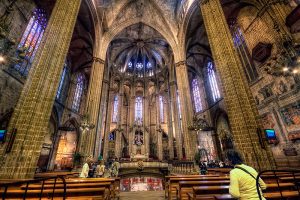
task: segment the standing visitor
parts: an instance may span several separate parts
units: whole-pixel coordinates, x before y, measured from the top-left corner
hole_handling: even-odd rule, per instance
[[[99,163],[96,168],[96,176],[97,178],[102,177],[103,177],[105,171],[105,167],[104,162],[103,160],[100,160]]]
[[[256,170],[251,167],[244,164],[242,159],[238,152],[234,151],[235,150],[231,150],[227,152],[227,157],[230,164],[234,165],[234,170],[233,168],[230,172],[230,182],[229,193],[234,197],[239,199],[240,200],[259,200],[259,197],[257,192],[256,183],[256,179],[258,174]],[[263,200],[265,200],[265,199],[262,194],[261,190],[262,190],[266,189],[266,185],[262,179],[259,179],[259,182],[260,192]]]
[[[207,171],[207,167],[206,166],[203,162],[199,162],[199,166],[201,175],[205,175]]]
[[[112,167],[112,177],[118,177],[118,176],[120,165],[119,161],[118,163],[118,158],[116,157],[113,162]]]
[[[89,174],[90,168],[92,163],[92,159],[91,158],[87,158],[87,159],[82,168],[82,170],[79,177],[82,178],[87,178]]]

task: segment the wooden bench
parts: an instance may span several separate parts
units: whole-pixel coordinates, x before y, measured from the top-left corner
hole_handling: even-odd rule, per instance
[[[98,188],[83,188],[67,189],[67,197],[74,198],[78,197],[79,196],[85,196],[89,198],[94,197],[98,199],[107,199],[105,192],[105,188],[100,187]],[[60,199],[63,197],[64,191],[63,189],[55,189],[53,192],[53,189],[45,189],[42,194],[40,190],[28,190],[26,194],[26,199],[34,198],[38,198],[42,195],[43,199],[44,198],[48,198],[52,197],[52,193],[54,193],[54,197],[60,197]],[[25,193],[25,190],[19,189],[8,189],[6,194],[6,198],[11,199],[22,199]],[[2,195],[4,191],[0,189],[0,194]]]
[[[193,186],[204,186],[221,185],[229,185],[230,181],[228,180],[221,180],[217,181],[213,180],[214,181],[180,181],[177,193],[178,195],[179,193],[178,198],[184,200],[188,199],[188,193],[193,191]]]
[[[284,191],[283,193],[282,191],[282,196],[281,196],[280,192],[264,193],[264,196],[267,200],[272,199],[281,199],[282,197],[284,198],[292,198],[296,200],[299,200],[300,194],[296,191]],[[216,195],[214,196],[216,200],[237,200],[229,194],[224,194],[222,195]]]
[[[224,180],[229,180],[229,177],[227,176],[223,177],[199,177],[189,178],[191,177],[184,178],[182,177],[170,178],[169,182],[168,191],[168,198],[169,200],[174,199],[176,199],[178,195],[177,190],[178,192],[179,182],[182,181],[210,181],[215,180],[213,181]]]
[[[165,176],[165,198],[168,198],[168,196],[170,188],[169,189],[170,183],[170,179],[173,178],[192,178],[207,177],[219,177],[219,175],[176,175],[178,176],[174,175],[169,175],[171,176]]]

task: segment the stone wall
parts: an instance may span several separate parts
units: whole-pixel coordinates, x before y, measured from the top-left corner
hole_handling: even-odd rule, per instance
[[[299,134],[300,124],[297,119],[300,117],[300,112],[298,112],[298,103],[300,99],[298,75],[290,76],[274,76],[269,74],[263,70],[264,65],[266,65],[267,61],[263,63],[255,62],[255,66],[259,74],[256,81],[250,85],[252,93],[255,99],[262,120],[263,128],[266,129],[275,129],[279,143],[270,145],[274,156],[279,164],[283,160],[290,159],[292,163],[287,163],[291,166],[300,161],[300,144],[299,139],[296,141],[291,141],[291,134]],[[280,47],[279,43],[280,39],[273,27],[273,23],[269,16],[265,14],[260,18],[254,19],[258,11],[253,7],[245,7],[240,12],[237,20],[246,41],[247,46],[251,53],[253,48],[260,42],[273,44],[272,45],[271,57],[278,53]],[[297,150],[298,156],[286,157],[283,150],[288,147],[292,147]]]

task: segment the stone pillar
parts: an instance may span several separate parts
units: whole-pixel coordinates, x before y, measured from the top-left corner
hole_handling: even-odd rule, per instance
[[[173,140],[174,140],[173,135],[172,118],[171,107],[170,96],[168,95],[169,96],[165,96],[165,102],[166,100],[165,106],[167,119],[166,123],[168,124],[168,141],[169,157],[172,161],[174,157],[174,153]],[[169,94],[168,92],[167,94]]]
[[[191,131],[189,131],[188,126],[188,124],[192,123],[193,117],[193,111],[191,98],[189,82],[187,70],[187,66],[185,62],[186,61],[181,61],[175,64],[176,68],[175,67],[176,72],[176,76],[178,88],[179,97],[181,105],[182,130],[184,142],[184,146],[187,160],[192,160],[194,159],[194,155],[196,152],[196,134]]]
[[[131,89],[130,96],[130,104],[129,108],[130,120],[130,124],[128,136],[129,148],[129,155],[133,154],[131,153],[135,153],[137,152],[133,152],[133,146],[134,138],[133,127],[135,119],[135,84],[133,84]]]
[[[250,90],[247,84],[247,80],[242,70],[242,65],[235,50],[231,35],[219,0],[207,0],[202,3],[201,10],[209,41],[217,71],[220,75],[224,97],[226,107],[227,107],[229,119],[236,149],[240,151],[246,162],[252,166],[261,170],[275,166],[273,158],[267,146],[266,145],[267,150],[261,148],[257,132],[257,128],[259,127],[258,116],[258,112]]]
[[[87,133],[89,134],[83,134],[82,137],[88,137],[81,140],[87,142],[84,144],[86,147],[84,152],[82,152],[83,154],[89,156],[93,156],[96,160],[99,155],[94,155],[96,140],[100,140],[101,139],[96,137],[99,130],[98,128],[98,124],[99,116],[102,87],[102,86],[104,71],[104,61],[103,59],[94,57],[93,62],[91,74],[90,78],[88,91],[86,108],[87,114],[89,118],[89,123],[95,125],[95,128],[94,128]]]
[[[66,55],[68,51],[74,28],[81,2],[81,0],[57,0],[49,21],[40,46],[34,60],[28,77],[26,81],[8,128],[10,134],[14,128],[17,129],[16,137],[10,153],[6,154],[2,151],[0,168],[0,178],[33,178],[44,138],[47,132],[47,128],[60,79]]]
[[[161,124],[160,119],[160,110],[159,105],[160,101],[159,100],[159,95],[157,91],[156,93],[156,126],[157,142],[157,155],[159,160],[162,160],[163,158],[163,152],[162,137],[163,131],[162,133],[160,122]],[[157,84],[156,89],[158,92],[159,87]]]
[[[177,89],[175,79],[174,69],[173,69],[171,70],[170,71],[169,89],[170,91],[170,102],[172,117],[172,121],[171,121],[173,129],[173,135],[175,132],[176,146],[177,156],[179,160],[181,160],[183,155],[182,154],[182,146],[180,122],[179,114],[178,110],[177,95]]]
[[[123,81],[120,82],[119,93],[118,111],[118,120],[117,125],[118,123],[117,129],[118,129],[116,137],[115,152],[116,157],[121,158],[122,148],[122,137],[123,131],[119,130],[123,128],[122,125],[122,110],[124,95],[124,90]]]
[[[108,159],[109,143],[109,136],[108,138],[110,131],[111,122],[112,116],[112,111],[114,99],[114,90],[111,88],[110,87],[108,101],[107,106],[106,117],[106,121],[104,135],[104,146],[103,155],[103,159],[106,160]],[[110,85],[112,86],[112,82],[109,83],[111,83]]]
[[[150,90],[146,89],[145,96],[144,101],[145,99],[144,106],[144,118],[145,134],[144,132],[145,140],[145,154],[150,154],[150,135],[149,137],[150,131],[150,114],[149,110],[150,108],[149,106],[150,102],[149,91]]]

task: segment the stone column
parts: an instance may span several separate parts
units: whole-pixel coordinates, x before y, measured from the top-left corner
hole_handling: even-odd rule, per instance
[[[14,128],[17,129],[16,137],[10,153],[6,154],[2,151],[0,167],[0,178],[33,178],[44,138],[47,132],[47,127],[58,87],[66,55],[67,54],[81,2],[81,0],[57,0],[53,10],[40,46],[34,60],[28,77],[26,81],[8,128],[10,134]]]
[[[104,135],[104,146],[103,155],[103,159],[106,160],[108,159],[109,143],[109,138],[108,138],[110,131],[111,122],[112,116],[112,111],[114,99],[114,90],[111,88],[110,87],[109,94],[107,107],[106,116],[106,121]],[[112,85],[112,81],[110,83],[111,87]]]
[[[133,148],[134,137],[133,128],[135,127],[133,127],[135,119],[135,86],[134,82],[131,89],[130,98],[130,104],[129,109],[130,113],[130,125],[128,134],[129,150],[129,155],[131,155],[133,153],[135,154],[137,152],[133,152]]]
[[[181,105],[181,109],[182,129],[184,141],[184,145],[186,154],[186,158],[189,160],[193,160],[194,159],[194,155],[196,151],[196,134],[191,131],[189,131],[188,126],[188,124],[192,123],[193,117],[193,111],[191,98],[189,82],[187,70],[187,66],[185,62],[186,61],[181,61],[175,64],[176,68],[175,67],[176,72],[176,76],[178,88],[179,97]]]
[[[163,134],[162,130],[159,129],[161,129],[160,122],[161,124],[160,119],[160,113],[159,102],[160,104],[158,90],[159,86],[157,85],[156,91],[157,89],[156,96],[156,126],[157,142],[157,155],[159,160],[162,160],[163,158],[163,153],[162,138],[162,134]]]
[[[180,161],[182,158],[182,145],[180,124],[180,120],[179,116],[177,98],[177,89],[176,85],[175,78],[174,70],[170,70],[169,91],[170,89],[170,102],[172,117],[172,121],[171,121],[173,129],[173,135],[175,132],[176,146],[177,156]]]
[[[227,107],[229,119],[236,149],[240,151],[246,162],[252,166],[261,170],[275,166],[273,158],[267,146],[266,145],[267,151],[261,147],[257,133],[257,128],[259,127],[258,116],[258,112],[253,97],[247,84],[247,80],[242,70],[242,65],[235,50],[231,35],[219,0],[208,0],[203,2],[202,1],[201,10],[205,26],[217,71],[220,75],[224,97],[226,107]]]
[[[87,142],[84,144],[86,147],[84,152],[82,152],[83,154],[88,156],[92,156],[96,159],[99,155],[94,155],[95,145],[95,141],[100,138],[96,137],[99,130],[98,128],[98,124],[99,116],[101,96],[104,71],[104,61],[103,59],[94,57],[93,62],[91,74],[90,78],[88,91],[86,108],[87,114],[89,118],[89,123],[95,125],[95,127],[86,134],[82,135],[82,137],[88,137],[82,140]]]
[[[119,93],[118,111],[118,123],[117,121],[118,127],[117,125],[118,130],[116,134],[117,134],[116,136],[115,153],[116,157],[120,158],[121,157],[122,149],[122,131],[119,129],[122,129],[122,110],[124,94],[124,90],[123,81],[120,82]]]
[[[150,144],[150,135],[149,137],[150,131],[150,110],[149,106],[150,102],[149,91],[150,90],[146,89],[145,96],[144,101],[145,99],[144,106],[144,118],[145,134],[144,132],[145,140],[145,154],[148,154],[149,156],[150,152],[149,146]]]
[[[165,97],[165,102],[166,100],[165,106],[167,119],[166,123],[168,124],[168,144],[169,154],[169,158],[172,160],[174,158],[174,154],[173,139],[174,141],[173,135],[172,118],[171,108],[170,95],[166,96]],[[166,93],[169,94],[169,92]]]

